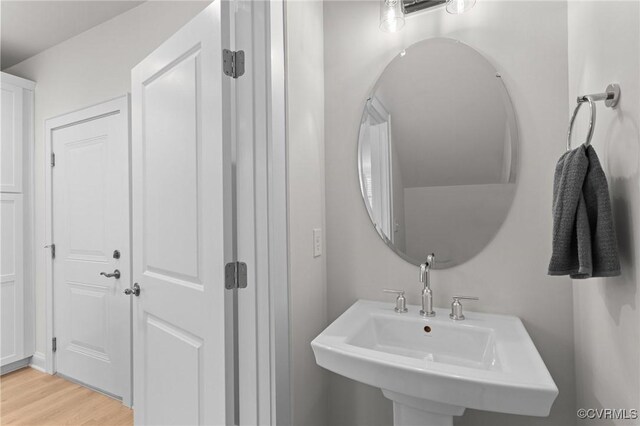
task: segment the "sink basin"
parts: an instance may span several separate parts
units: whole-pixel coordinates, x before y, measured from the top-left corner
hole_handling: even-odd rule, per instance
[[[363,383],[380,388],[385,396],[394,402],[394,425],[453,425],[453,416],[462,415],[466,408],[534,416],[547,416],[558,393],[557,387],[519,318],[511,316],[466,312],[464,321],[451,321],[448,309],[436,309],[436,317],[422,318],[419,314],[420,307],[410,305],[408,313],[395,313],[393,304],[359,300],[311,342],[317,364],[333,372]]]

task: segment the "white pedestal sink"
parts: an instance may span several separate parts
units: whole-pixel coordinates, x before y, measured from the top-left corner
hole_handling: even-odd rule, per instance
[[[558,389],[520,320],[516,317],[465,312],[465,321],[450,320],[448,310],[436,308],[436,317],[421,318],[418,306],[409,306],[408,313],[395,313],[392,304],[359,300],[311,342],[318,365],[343,376],[380,388],[385,396],[393,401],[394,425],[448,426],[453,424],[453,417],[462,415],[466,408],[534,416],[547,416],[558,393]]]

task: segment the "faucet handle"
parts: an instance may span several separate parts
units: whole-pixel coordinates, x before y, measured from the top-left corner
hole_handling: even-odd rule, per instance
[[[396,301],[395,311],[399,313],[406,313],[408,310],[406,306],[406,299],[404,295],[406,291],[402,290],[388,289],[383,289],[383,292],[388,293],[397,294]]]
[[[475,296],[453,296],[452,299],[456,300],[479,300],[479,298]]]
[[[428,254],[426,261],[420,265],[420,282],[425,284],[428,279],[428,275],[430,271],[434,265],[435,261],[435,254],[433,253],[429,255]]]
[[[474,296],[453,296],[452,299],[450,318],[457,321],[460,320],[464,320],[465,318],[463,314],[463,307],[459,300],[479,300],[479,298]]]

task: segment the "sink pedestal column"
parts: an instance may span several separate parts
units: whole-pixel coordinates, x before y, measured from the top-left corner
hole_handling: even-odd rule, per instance
[[[390,391],[383,390],[383,395],[393,401],[394,421],[394,426],[453,426],[453,417],[463,415],[465,408],[437,402],[416,398]]]
[[[453,416],[449,415],[424,411],[404,405],[394,401],[393,404],[393,408],[394,426],[453,426]]]

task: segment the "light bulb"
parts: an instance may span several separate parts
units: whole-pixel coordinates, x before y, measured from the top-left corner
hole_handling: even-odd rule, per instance
[[[404,26],[405,20],[401,2],[403,0],[381,0],[380,19],[380,29],[385,32],[396,32]]]
[[[446,9],[448,13],[455,14],[461,14],[469,10],[475,6],[476,0],[447,0],[446,5]]]

